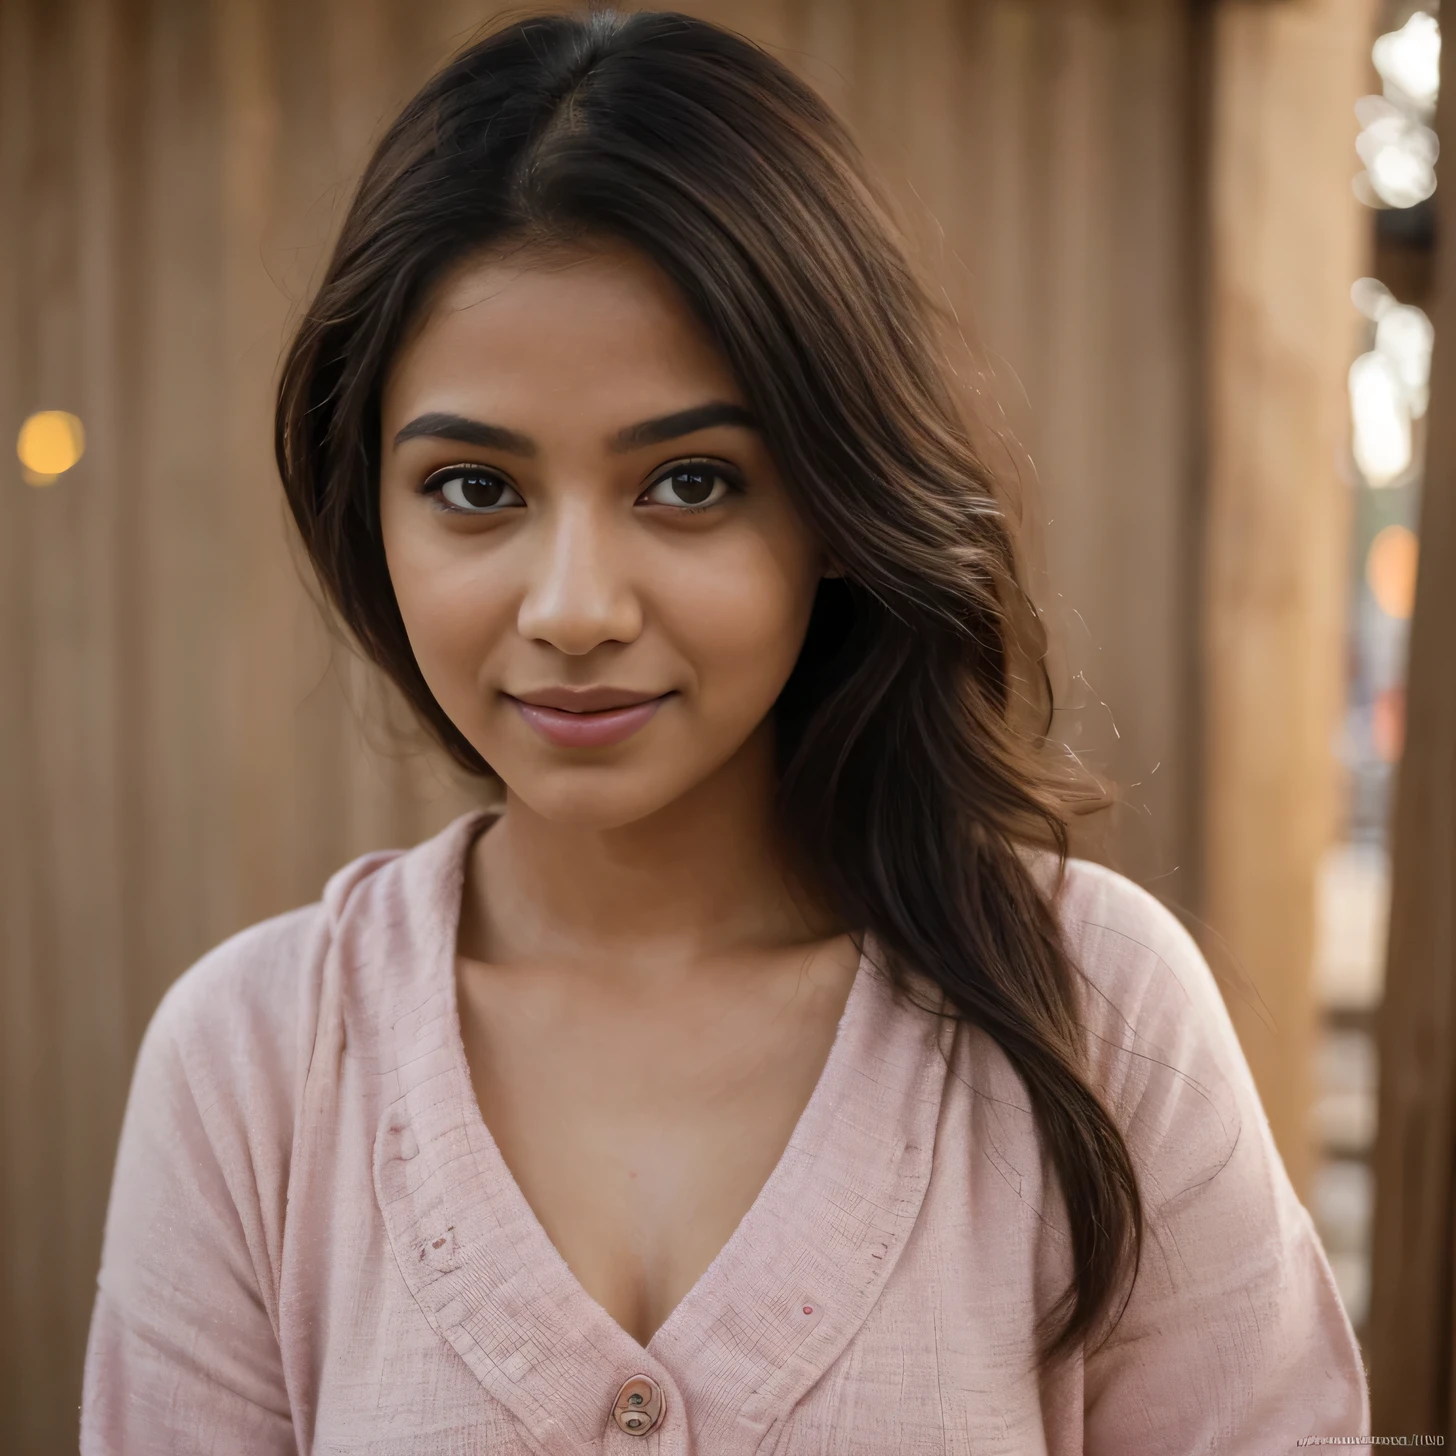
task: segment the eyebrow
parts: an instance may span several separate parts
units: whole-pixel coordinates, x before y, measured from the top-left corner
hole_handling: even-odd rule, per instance
[[[666,441],[717,426],[730,425],[755,430],[759,427],[751,412],[744,407],[727,401],[711,401],[704,404],[638,423],[620,430],[609,445],[614,452],[621,453]],[[537,443],[528,436],[504,427],[449,413],[432,412],[421,415],[401,428],[394,438],[394,448],[411,439],[422,437],[453,440],[531,458],[538,453]]]

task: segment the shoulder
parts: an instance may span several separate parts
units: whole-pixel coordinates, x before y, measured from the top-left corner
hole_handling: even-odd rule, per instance
[[[151,1058],[176,1058],[201,1107],[221,1099],[253,1104],[265,1089],[296,1097],[317,1031],[325,963],[341,922],[354,896],[402,852],[386,851],[359,857],[332,876],[318,901],[265,920],[236,933],[205,954],[173,983],[157,1008],[143,1044],[138,1071]]]
[[[483,814],[477,811],[459,816],[437,834],[410,849],[382,849],[356,858],[329,878],[318,901],[248,927],[211,950],[182,975],[164,997],[149,1026],[137,1064],[137,1084],[152,1076],[184,1081],[204,1120],[282,1129],[304,1096],[305,1085],[324,1048],[363,1050],[392,1016],[401,991],[408,996],[411,980],[440,958],[443,942],[453,935],[452,899],[458,908],[460,862]]]
[[[1089,1021],[1124,1018],[1139,1025],[1190,1014],[1228,1024],[1222,994],[1208,964],[1191,935],[1173,912],[1147,891],[1115,871],[1088,861],[1071,859],[1051,899],[1066,947],[1084,982]]]
[[[1052,897],[1070,957],[1079,971],[1089,1080],[1120,1128],[1137,1172],[1146,1228],[1134,1286],[1111,1340],[1088,1361],[1086,1375],[1088,1448],[1125,1449],[1135,1431],[1141,1449],[1208,1449],[1214,1430],[1226,1433],[1228,1449],[1288,1449],[1299,1431],[1363,1429],[1369,1423],[1357,1348],[1312,1223],[1290,1183],[1218,984],[1192,937],[1169,909],[1124,877],[1094,864],[1072,861]],[[1169,1399],[1167,1393],[1192,1372],[1225,1372],[1202,1383],[1217,1399]]]
[[[1052,899],[1066,948],[1078,974],[1088,1067],[1094,1085],[1136,1142],[1186,1134],[1188,1156],[1213,1164],[1225,1157],[1250,1115],[1262,1122],[1262,1109],[1217,981],[1195,941],[1173,913],[1149,893],[1118,873],[1088,861],[1070,860]]]
[[[196,1257],[216,1275],[208,1260],[241,1237],[246,1255],[232,1251],[230,1269],[251,1261],[253,1285],[265,1303],[277,1296],[281,1245],[300,1144],[313,1108],[323,1114],[343,1072],[345,1048],[357,1054],[371,1026],[384,1026],[426,957],[417,954],[427,934],[446,939],[451,878],[472,825],[464,815],[440,834],[409,851],[387,850],[359,857],[332,876],[318,901],[250,926],[210,950],[173,984],[149,1022],[135,1065],[118,1151],[103,1260],[103,1278],[118,1298],[140,1298],[138,1281],[171,1267],[170,1243],[185,1225]]]
[[[1205,1012],[1223,1012],[1222,996],[1206,960],[1190,934],[1174,913],[1147,891],[1115,871],[1089,861],[1071,859],[1052,901],[1067,949],[1092,989],[1130,1013],[1155,1014],[1167,1003],[1192,1005]]]

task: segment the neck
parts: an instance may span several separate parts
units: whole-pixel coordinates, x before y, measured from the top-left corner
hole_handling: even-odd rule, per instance
[[[729,762],[687,794],[644,819],[613,829],[588,829],[546,820],[508,791],[504,816],[473,846],[462,909],[460,951],[465,957],[495,964],[618,960],[648,973],[728,954],[823,939],[838,929],[788,870],[773,814],[775,778],[771,732],[766,724]]]

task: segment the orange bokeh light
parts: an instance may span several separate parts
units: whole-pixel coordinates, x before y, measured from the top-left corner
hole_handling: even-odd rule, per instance
[[[1366,581],[1376,602],[1387,615],[1402,620],[1410,618],[1414,606],[1418,557],[1418,542],[1415,534],[1403,525],[1390,525],[1381,530],[1371,543],[1365,565]]]

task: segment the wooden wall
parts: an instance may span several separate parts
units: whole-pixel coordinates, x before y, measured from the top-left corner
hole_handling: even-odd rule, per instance
[[[1370,269],[1374,227],[1348,185],[1356,160],[1353,100],[1371,86],[1370,47],[1376,28],[1373,0],[1311,0],[1289,5],[1231,0],[1218,8],[1212,31],[1209,204],[1208,464],[1205,486],[1202,618],[1205,950],[1229,976],[1226,998],[1296,1188],[1307,1188],[1316,1152],[1308,1132],[1316,1011],[1312,989],[1318,864],[1335,831],[1338,789],[1331,750],[1343,715],[1345,610],[1350,528],[1349,489],[1340,471],[1348,436],[1345,371],[1357,351],[1359,318],[1349,301],[1350,284]]]
[[[247,922],[315,897],[328,872],[363,849],[415,841],[458,810],[468,792],[389,726],[389,705],[322,631],[291,554],[269,448],[270,388],[285,328],[307,292],[372,137],[432,67],[491,16],[485,0],[5,0],[0,6],[0,372],[0,437],[36,408],[70,408],[86,422],[89,451],[77,469],[43,491],[0,464],[0,1145],[0,1428],[17,1456],[70,1449],[112,1152],[136,1045],[161,992],[197,955]],[[1026,490],[1029,533],[1046,569],[1038,589],[1058,637],[1063,736],[1124,786],[1125,805],[1102,852],[1180,904],[1198,906],[1196,618],[1201,427],[1202,101],[1207,39],[1180,0],[728,0],[690,7],[770,43],[843,108],[895,188],[921,253],[984,359],[984,405]]]

